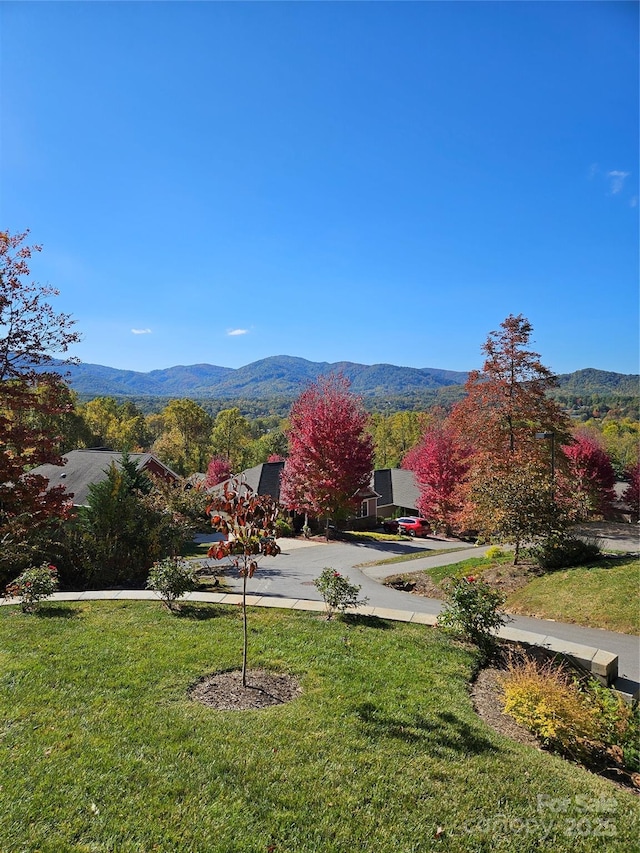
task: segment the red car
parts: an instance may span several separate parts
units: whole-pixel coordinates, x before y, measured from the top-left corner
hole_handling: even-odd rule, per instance
[[[430,532],[430,527],[429,522],[425,519],[417,517],[402,517],[397,520],[398,526],[398,533],[413,536],[427,536]]]

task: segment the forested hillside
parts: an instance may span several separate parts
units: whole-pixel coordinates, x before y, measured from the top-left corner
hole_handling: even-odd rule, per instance
[[[373,411],[396,410],[419,410],[438,405],[448,406],[462,398],[467,373],[433,368],[413,368],[387,364],[365,365],[350,362],[320,363],[288,356],[274,356],[234,369],[204,364],[174,367],[144,373],[88,364],[66,366],[70,386],[85,400],[98,396],[133,397],[145,411],[157,410],[158,402],[173,397],[186,397],[203,401],[212,414],[232,402],[249,413],[285,413],[293,400],[312,382],[331,373],[341,373],[351,382],[351,390],[364,398],[366,407]],[[597,370],[590,368],[558,376],[558,387],[552,394],[570,408],[586,409],[598,404],[604,399],[616,399],[618,405],[628,409],[640,395],[640,377]]]

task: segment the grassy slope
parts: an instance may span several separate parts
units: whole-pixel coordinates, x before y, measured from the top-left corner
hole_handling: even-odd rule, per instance
[[[591,566],[562,570],[536,578],[524,587],[509,596],[506,606],[509,611],[596,627],[624,633],[640,634],[640,608],[638,604],[640,588],[640,559],[630,558],[600,561]]]
[[[451,646],[432,628],[364,620],[350,626],[297,612],[258,610],[250,614],[250,663],[299,675],[303,696],[288,705],[255,712],[217,712],[186,699],[185,689],[202,674],[239,664],[242,632],[237,609],[193,605],[187,617],[170,616],[159,604],[143,602],[85,602],[50,605],[41,617],[25,617],[14,606],[0,611],[0,850],[51,853],[113,851],[119,853],[231,853],[367,851],[505,851],[633,850],[640,808],[638,798],[554,757],[511,742],[490,731],[474,714],[467,690],[475,659],[469,651]],[[538,796],[567,799],[566,810],[538,809]]]
[[[640,634],[640,608],[638,604],[640,589],[640,560],[632,556],[601,559],[590,566],[571,568],[549,573],[533,579],[520,589],[508,595],[505,606],[506,611],[630,634]],[[438,585],[450,577],[462,577],[469,574],[481,576],[498,568],[508,571],[512,561],[512,554],[496,559],[474,558],[429,569],[424,572]],[[397,575],[409,579],[413,577],[410,571]]]

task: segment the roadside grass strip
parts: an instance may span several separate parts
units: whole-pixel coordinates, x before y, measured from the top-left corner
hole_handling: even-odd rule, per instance
[[[640,589],[640,560],[635,556],[600,560],[591,566],[562,569],[531,580],[526,586],[510,595],[505,606],[510,612],[567,622],[629,634],[640,634],[640,608],[638,604]]]

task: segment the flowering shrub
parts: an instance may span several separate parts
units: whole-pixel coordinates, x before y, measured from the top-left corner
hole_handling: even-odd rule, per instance
[[[37,567],[30,567],[25,570],[13,581],[6,588],[6,596],[20,599],[21,608],[24,613],[33,613],[37,611],[40,601],[49,597],[58,589],[58,574],[55,565],[44,563]]]
[[[451,581],[448,590],[444,609],[438,620],[438,625],[476,644],[485,656],[490,657],[495,650],[495,639],[493,632],[506,623],[506,618],[499,608],[504,604],[505,598],[503,594],[475,576],[469,576]]]
[[[511,664],[502,682],[504,711],[535,734],[546,744],[562,747],[566,752],[575,753],[580,739],[596,737],[598,727],[596,711],[586,700],[579,690],[559,668],[550,663],[540,665],[536,661],[528,660],[523,663]]]
[[[179,558],[166,558],[154,564],[150,570],[146,586],[150,589],[156,590],[169,610],[173,610],[175,600],[179,598],[185,593],[194,589],[197,584],[195,571],[187,561]]]
[[[343,613],[349,608],[365,604],[368,599],[357,599],[361,586],[351,584],[343,575],[331,568],[325,568],[318,579],[314,580],[314,584],[323,597],[327,611],[327,619],[331,619],[336,610]]]

